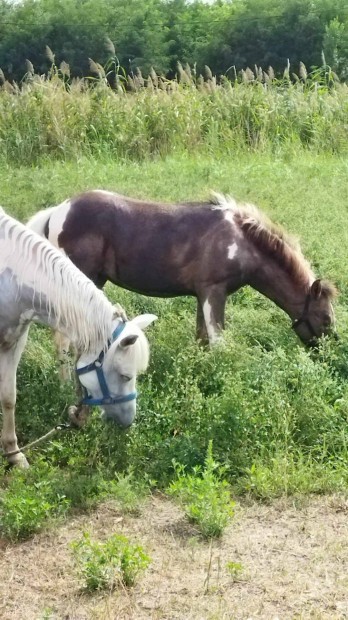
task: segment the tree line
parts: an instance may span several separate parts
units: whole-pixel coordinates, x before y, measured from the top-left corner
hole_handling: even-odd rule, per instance
[[[14,3],[7,0],[0,0],[0,65],[7,79],[20,81],[26,70],[25,65],[26,59],[30,60],[36,72],[47,73],[53,60],[44,53],[47,45],[54,52],[54,61],[57,66],[63,61],[69,64],[71,75],[86,76],[91,73],[89,57],[104,66],[115,52],[120,65],[126,73],[133,73],[138,66],[145,75],[152,67],[158,72],[171,77],[175,74],[178,62],[187,63],[201,74],[206,64],[216,75],[225,74],[231,76],[243,68],[258,66],[265,68],[271,66],[276,73],[282,72],[289,63],[297,72],[300,61],[308,68],[322,66],[324,53],[325,60],[343,81],[348,78],[348,6],[346,0],[217,0],[209,4],[199,0],[188,2],[184,0],[24,0]]]

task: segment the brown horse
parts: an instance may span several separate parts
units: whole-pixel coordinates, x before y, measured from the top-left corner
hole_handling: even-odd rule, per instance
[[[148,295],[164,297],[190,295],[197,297],[197,337],[212,344],[217,340],[224,325],[224,310],[227,296],[246,284],[251,286],[272,300],[290,316],[293,328],[304,343],[309,343],[323,335],[328,334],[334,323],[334,315],[331,301],[334,294],[334,286],[315,277],[298,244],[272,223],[254,206],[236,203],[234,199],[215,194],[213,202],[201,203],[166,204],[141,201],[103,190],[94,190],[79,195],[59,205],[39,212],[27,224],[61,249],[97,286],[102,287],[108,280],[122,287]]]

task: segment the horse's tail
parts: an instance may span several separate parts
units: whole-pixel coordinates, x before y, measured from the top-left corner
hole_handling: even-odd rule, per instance
[[[48,238],[48,228],[49,220],[51,216],[53,211],[58,207],[54,206],[40,211],[35,214],[28,221],[26,225],[32,230],[41,236]]]

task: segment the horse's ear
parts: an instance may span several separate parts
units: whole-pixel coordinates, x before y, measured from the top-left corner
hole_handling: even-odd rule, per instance
[[[141,329],[141,330],[145,330],[148,326],[158,318],[156,315],[152,314],[143,314],[138,316],[131,320],[131,323],[135,325]]]
[[[134,344],[138,338],[138,335],[128,335],[130,336],[126,336],[120,341],[119,346],[124,349]]]
[[[311,292],[311,296],[315,299],[319,299],[323,291],[322,284],[321,280],[319,278],[312,283],[310,291]]]

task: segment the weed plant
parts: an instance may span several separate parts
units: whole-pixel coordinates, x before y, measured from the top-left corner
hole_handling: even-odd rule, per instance
[[[192,474],[186,474],[184,466],[178,463],[174,463],[176,478],[167,489],[167,493],[178,501],[191,521],[197,526],[205,538],[222,536],[223,531],[234,514],[234,502],[232,502],[228,483],[222,478],[225,471],[213,458],[212,440],[209,442],[203,469],[198,466],[194,468]]]
[[[243,565],[239,562],[229,561],[226,565],[227,572],[228,572],[233,581],[237,581],[242,577],[244,569]]]
[[[55,488],[54,481],[58,474],[47,465],[41,463],[36,465],[35,471],[29,474],[16,470],[12,474],[6,489],[0,491],[0,533],[13,541],[27,538],[41,529],[43,525],[66,514],[70,505],[70,501],[66,496],[59,494]]]
[[[142,479],[136,478],[132,471],[122,474],[116,473],[114,478],[110,480],[105,480],[101,483],[100,490],[100,495],[105,495],[106,497],[115,499],[123,513],[129,513],[135,515],[139,515],[141,512],[141,508],[145,500],[149,493],[151,481],[148,481],[146,476]]]
[[[115,534],[106,540],[105,542],[93,541],[88,533],[85,532],[80,540],[76,541],[71,544],[78,571],[81,577],[83,584],[85,590],[92,592],[96,590],[112,590],[118,585],[122,584],[127,587],[133,586],[140,573],[146,569],[150,562],[150,558],[140,545],[131,543],[127,537],[121,535]]]

